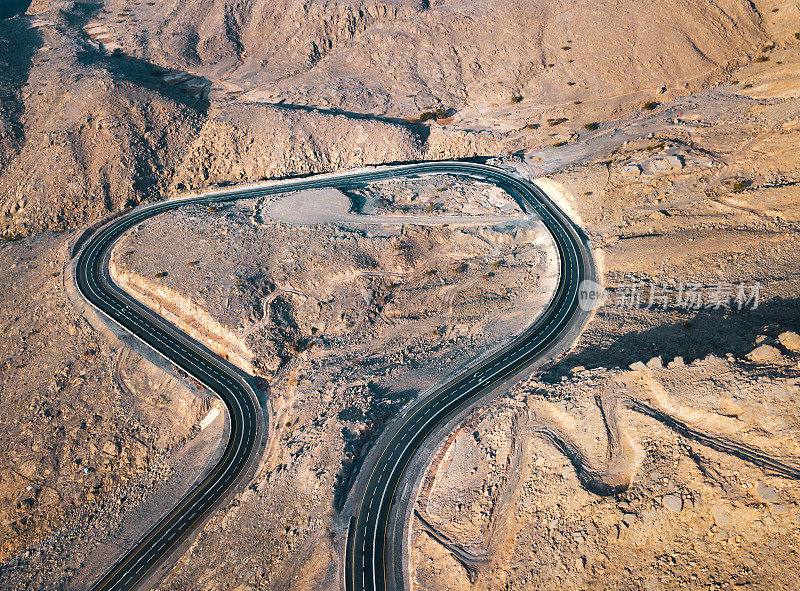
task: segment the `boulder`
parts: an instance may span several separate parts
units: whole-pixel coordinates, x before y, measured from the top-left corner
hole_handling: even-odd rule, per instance
[[[794,332],[788,331],[783,333],[778,336],[778,340],[783,347],[792,352],[796,353],[800,353],[800,335]]]
[[[108,455],[115,456],[119,454],[119,449],[118,444],[110,440],[105,442],[102,448],[103,452]]]
[[[760,481],[756,484],[756,493],[759,499],[763,502],[772,503],[776,503],[781,500],[781,496],[775,488]]]
[[[662,501],[662,505],[668,509],[675,513],[680,513],[683,507],[683,502],[682,498],[678,495],[674,494],[663,496]]]
[[[717,526],[724,528],[729,526],[731,522],[731,516],[729,511],[727,507],[721,504],[715,504],[711,506],[711,513]]]
[[[661,356],[657,356],[659,357],[654,357],[647,362],[646,366],[651,369],[663,369],[663,364]]]
[[[738,418],[744,411],[733,399],[726,397],[721,397],[716,401],[715,409],[718,413],[724,416]]]
[[[642,362],[641,361],[637,361],[637,362],[630,364],[629,368],[634,371],[645,371],[647,370],[647,366]]]
[[[775,361],[781,357],[780,351],[775,347],[768,345],[761,345],[749,353],[746,357],[751,361],[761,363]]]

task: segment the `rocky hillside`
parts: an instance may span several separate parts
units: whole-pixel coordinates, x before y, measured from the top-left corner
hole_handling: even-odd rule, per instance
[[[360,120],[329,114],[293,111],[270,106],[208,102],[203,96],[192,96],[189,89],[164,82],[163,72],[147,62],[118,54],[108,55],[93,45],[80,26],[87,21],[88,9],[76,4],[71,11],[52,11],[0,22],[0,46],[10,49],[0,85],[0,233],[8,238],[46,230],[76,227],[105,214],[145,201],[171,196],[175,192],[216,182],[313,172],[377,162],[420,158],[420,138],[410,127],[380,121]]]
[[[458,0],[421,1],[327,0],[277,2],[266,0],[242,3],[235,0],[156,2],[143,9],[130,0],[109,0],[99,19],[138,56],[174,66],[193,69],[269,100],[396,116],[413,116],[436,106],[459,109],[476,102],[508,102],[518,97],[532,101],[562,102],[572,98],[604,98],[646,89],[697,84],[730,61],[760,47],[767,39],[760,25],[761,15],[746,0],[660,0],[644,3],[627,0],[609,3],[548,1],[535,3],[509,0],[487,3]]]
[[[686,91],[722,75],[728,63],[756,53],[771,37],[786,36],[746,0],[659,0],[643,5],[624,0],[612,5],[585,2],[568,6],[554,0],[534,5],[527,3],[321,1],[277,3],[266,0],[242,3],[231,0],[138,3],[127,0],[94,3],[33,1],[26,14],[0,22],[0,44],[5,66],[0,74],[0,234],[9,237],[73,227],[134,204],[217,183],[314,172],[392,161],[494,154],[524,146],[552,144],[552,129],[535,121],[566,121],[558,130],[566,139],[590,117],[594,119],[640,105],[645,96]]]

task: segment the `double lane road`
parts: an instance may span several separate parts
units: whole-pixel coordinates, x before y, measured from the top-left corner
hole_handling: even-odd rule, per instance
[[[455,415],[463,416],[492,393],[498,384],[552,358],[569,347],[592,313],[580,307],[583,280],[596,281],[596,270],[588,238],[537,186],[498,169],[455,164],[454,173],[469,174],[497,184],[510,193],[527,212],[535,212],[552,235],[560,261],[560,274],[557,292],[539,319],[517,339],[475,367],[441,385],[433,392],[404,409],[389,435],[374,452],[378,459],[372,463],[370,475],[362,490],[356,491],[361,501],[350,522],[346,553],[345,580],[347,591],[397,591],[408,588],[405,551],[407,542],[409,508],[415,497],[407,492],[414,483],[405,482],[404,495],[397,494],[412,460],[433,434],[447,435],[438,428],[447,425]],[[421,475],[418,466],[415,475]]]
[[[346,547],[345,586],[349,591],[402,588],[402,568],[387,568],[387,547],[396,553],[399,540],[386,537],[396,488],[417,448],[449,417],[469,409],[493,385],[537,360],[546,359],[566,347],[589,316],[579,307],[579,286],[584,279],[595,279],[594,265],[586,236],[535,186],[499,168],[472,163],[452,162],[434,162],[383,167],[269,183],[264,185],[226,190],[139,207],[105,225],[86,240],[78,254],[74,272],[76,286],[87,302],[182,370],[190,374],[220,396],[230,416],[230,434],[222,457],[213,470],[92,588],[96,591],[134,589],[145,585],[153,571],[171,563],[213,511],[244,486],[258,462],[267,426],[251,378],[133,299],[109,278],[108,263],[113,246],[124,233],[148,218],[185,205],[220,203],[298,190],[349,185],[406,176],[449,174],[469,176],[496,184],[511,194],[526,211],[537,213],[553,236],[560,259],[560,280],[557,293],[539,320],[513,343],[405,410],[401,416],[402,425],[382,448],[374,452],[380,455],[363,490],[358,512],[353,517]]]

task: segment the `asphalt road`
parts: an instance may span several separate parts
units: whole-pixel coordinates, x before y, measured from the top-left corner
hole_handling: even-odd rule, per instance
[[[538,187],[498,169],[480,170],[468,167],[455,171],[474,174],[500,185],[520,202],[526,210],[536,212],[552,235],[560,258],[560,280],[556,295],[539,319],[518,339],[493,355],[478,366],[451,380],[404,412],[394,430],[393,436],[375,452],[380,454],[363,489],[360,505],[350,522],[346,553],[345,584],[347,591],[397,590],[409,587],[402,558],[405,530],[390,526],[390,517],[409,515],[405,508],[393,508],[399,485],[414,455],[437,428],[457,413],[463,413],[482,400],[482,396],[500,382],[537,362],[548,359],[568,347],[591,313],[579,306],[580,285],[585,279],[596,280],[596,273],[588,238],[547,197]],[[407,497],[404,501],[413,503],[413,498]]]
[[[526,210],[536,212],[553,236],[560,256],[561,274],[557,294],[539,320],[516,341],[480,365],[446,384],[402,414],[403,425],[380,451],[380,456],[364,488],[359,511],[353,516],[346,553],[346,587],[351,590],[396,588],[398,578],[386,572],[387,527],[396,488],[416,450],[443,421],[475,403],[488,388],[537,359],[543,359],[565,345],[567,335],[586,318],[578,306],[579,283],[585,278],[594,280],[594,267],[585,236],[537,187],[501,169],[472,163],[436,162],[384,167],[277,182],[257,186],[226,190],[139,207],[107,224],[83,243],[75,268],[76,287],[90,304],[187,373],[218,394],[226,406],[230,417],[230,435],[219,464],[93,588],[97,590],[137,589],[147,582],[149,573],[175,560],[190,536],[206,521],[212,511],[243,486],[251,468],[260,460],[257,453],[266,425],[251,378],[133,299],[112,282],[108,274],[109,253],[116,241],[128,230],[152,216],[193,203],[210,204],[310,188],[338,187],[396,177],[443,173],[473,176],[499,185],[515,197]]]

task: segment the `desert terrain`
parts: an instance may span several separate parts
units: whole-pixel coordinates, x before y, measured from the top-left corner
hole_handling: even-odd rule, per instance
[[[0,297],[2,385],[0,395],[0,589],[87,589],[218,459],[229,421],[214,394],[76,304],[67,272],[84,227],[130,207],[224,185],[404,161],[481,157],[537,182],[592,237],[608,298],[570,352],[467,416],[438,447],[421,483],[411,524],[408,571],[412,589],[566,589],[795,588],[800,530],[800,286],[797,245],[800,219],[800,8],[795,2],[702,1],[527,3],[313,1],[284,3],[33,0],[23,13],[0,21]],[[552,244],[541,223],[496,188],[473,180],[438,175],[175,210],[142,223],[118,243],[111,262],[111,276],[136,298],[262,382],[274,417],[265,455],[250,486],[211,518],[190,549],[158,584],[158,589],[332,589],[340,585],[342,503],[374,438],[405,404],[459,368],[519,334],[541,314],[558,280]]]

